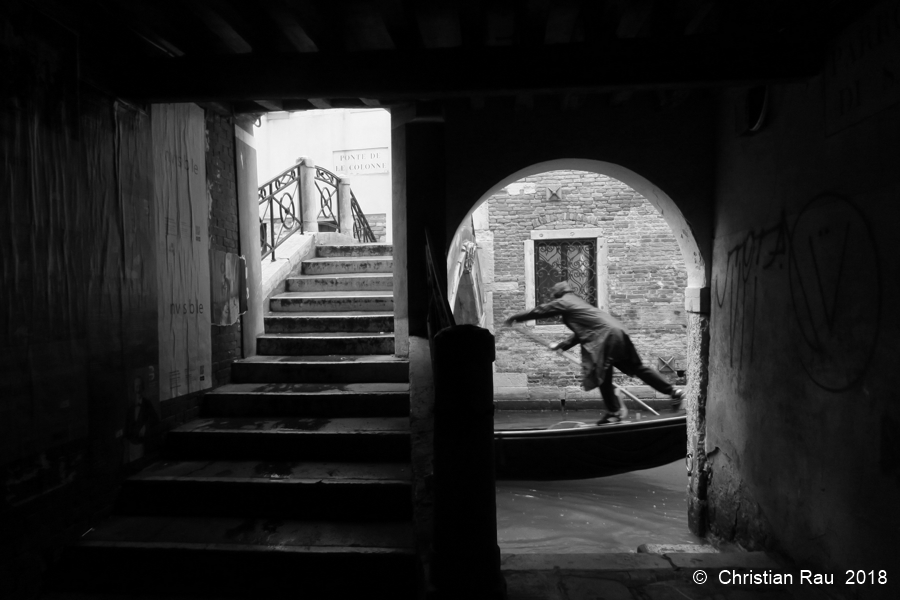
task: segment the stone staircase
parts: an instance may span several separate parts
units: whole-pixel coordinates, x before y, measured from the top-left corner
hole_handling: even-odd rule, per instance
[[[263,335],[257,341],[258,355],[232,364],[232,382],[205,395],[201,418],[170,431],[165,444],[165,458],[125,482],[114,515],[69,551],[60,583],[62,588],[75,591],[119,593],[139,589],[143,594],[166,593],[251,597],[343,598],[351,597],[415,598],[419,571],[414,540],[410,452],[408,361],[393,356],[392,256],[389,244],[317,246],[317,256],[302,263],[302,275],[288,279],[285,291],[272,297]]]

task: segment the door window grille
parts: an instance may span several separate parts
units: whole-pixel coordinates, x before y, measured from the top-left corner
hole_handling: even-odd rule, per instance
[[[551,288],[558,282],[567,281],[576,294],[593,306],[597,306],[597,267],[596,260],[597,254],[596,239],[562,239],[558,240],[535,241],[534,247],[535,285],[535,301],[537,306],[552,300]],[[562,323],[562,317],[538,319],[537,324],[542,325]]]

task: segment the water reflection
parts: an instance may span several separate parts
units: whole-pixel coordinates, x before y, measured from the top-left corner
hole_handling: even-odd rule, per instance
[[[585,480],[544,482],[497,481],[498,542],[503,553],[562,553],[635,552],[640,544],[677,544],[702,543],[701,539],[690,533],[687,523],[687,478],[683,460],[665,466],[608,477]],[[494,425],[509,429],[513,420],[521,422],[521,415],[514,419],[500,414]],[[544,418],[554,422],[561,420],[561,414],[546,414]]]

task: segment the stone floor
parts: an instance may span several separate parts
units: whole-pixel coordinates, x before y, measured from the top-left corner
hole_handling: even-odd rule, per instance
[[[502,568],[507,587],[508,600],[749,600],[757,599],[772,600],[834,600],[853,597],[857,590],[843,590],[835,577],[835,588],[799,583],[800,572],[786,570],[764,553],[694,553],[677,552],[666,554],[637,553],[603,554],[554,554],[502,555]],[[792,574],[794,583],[790,585],[740,585],[719,582],[721,573],[726,582],[736,574],[754,575]],[[705,576],[705,582],[698,583]]]

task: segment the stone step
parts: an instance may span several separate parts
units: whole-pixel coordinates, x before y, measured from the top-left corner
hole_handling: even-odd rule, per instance
[[[390,333],[370,333],[366,332],[350,333],[324,332],[320,333],[272,333],[258,336],[256,342],[258,355],[328,355],[341,354],[348,355],[389,354],[394,352],[394,335]]]
[[[410,456],[409,418],[403,417],[367,417],[258,419],[239,417],[197,419],[169,431],[163,451],[169,460],[261,460],[284,461],[313,460],[375,462],[408,461]]]
[[[408,463],[288,462],[230,461],[163,461],[152,465],[123,483],[115,508],[116,514],[170,516],[295,518],[300,514],[306,519],[342,521],[412,519],[412,497],[411,468]]]
[[[316,247],[316,256],[322,258],[337,257],[392,256],[393,249],[392,244],[374,243],[367,243],[365,244],[356,244],[348,245],[336,244],[322,245]]]
[[[286,292],[300,292],[317,291],[321,292],[336,291],[357,291],[361,290],[378,291],[393,291],[393,274],[362,274],[348,273],[346,274],[322,275],[301,275],[290,277],[286,280]]]
[[[270,310],[274,312],[325,312],[358,311],[389,312],[394,310],[393,293],[382,291],[349,291],[347,292],[287,292],[275,295],[270,298]]]
[[[231,366],[232,383],[328,383],[332,382],[351,383],[403,383],[409,381],[409,360],[391,355],[349,355],[311,356],[256,356],[236,361]]]
[[[270,519],[113,516],[84,536],[80,543],[67,549],[50,589],[80,592],[156,594],[161,593],[207,597],[217,594],[250,598],[414,598],[418,575],[413,526],[409,521],[359,523]]]
[[[342,312],[320,312],[301,314],[289,313],[271,314],[264,316],[265,333],[304,333],[327,332],[380,332],[389,333],[394,331],[394,312],[360,311],[344,311]]]
[[[301,261],[301,274],[308,275],[344,274],[361,273],[393,273],[393,259],[389,256],[360,256],[358,257],[338,257],[312,258]]]
[[[409,416],[409,383],[252,383],[247,384],[228,384],[215,389],[203,396],[202,417],[338,417]]]

